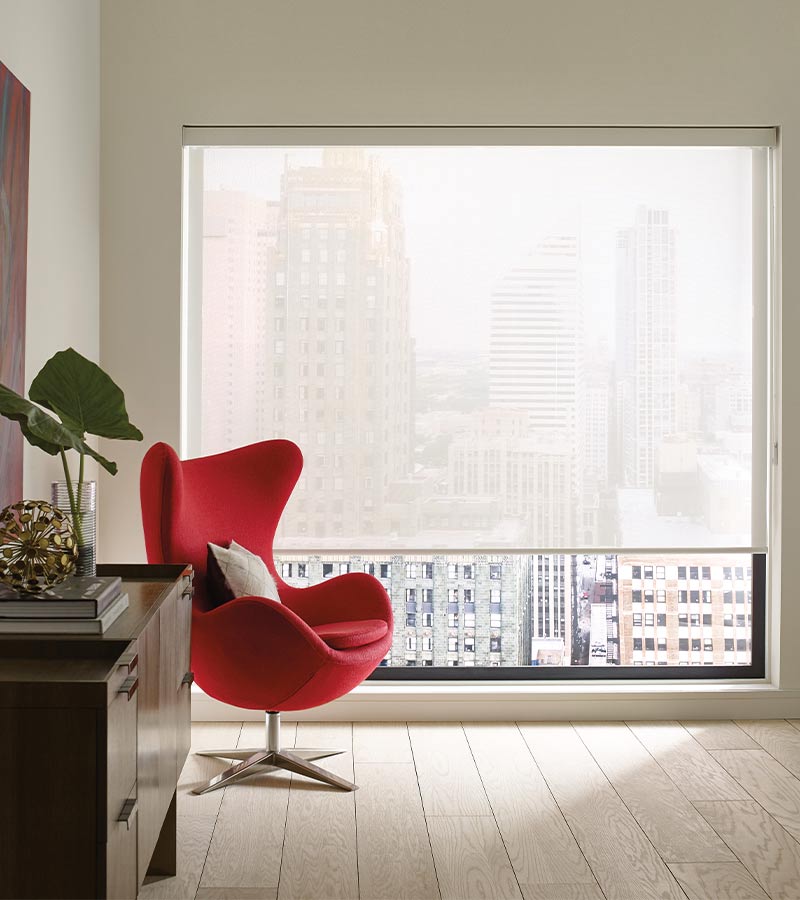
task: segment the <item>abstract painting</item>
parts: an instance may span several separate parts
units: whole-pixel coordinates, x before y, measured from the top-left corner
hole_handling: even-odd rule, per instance
[[[20,393],[24,392],[24,372],[29,151],[30,125],[30,93],[5,65],[0,62],[0,383]],[[17,424],[0,417],[0,508],[22,499],[23,438]]]

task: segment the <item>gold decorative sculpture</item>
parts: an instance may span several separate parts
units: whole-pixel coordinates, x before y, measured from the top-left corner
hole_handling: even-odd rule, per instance
[[[74,571],[78,552],[78,548],[73,527],[66,514],[60,509],[44,501],[21,501],[6,507],[0,514],[0,581],[21,592],[37,593],[62,582]]]

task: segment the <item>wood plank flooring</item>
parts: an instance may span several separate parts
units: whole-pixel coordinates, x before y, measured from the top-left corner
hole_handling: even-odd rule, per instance
[[[179,866],[176,878],[147,878],[139,900],[500,900],[800,900],[800,720],[765,720],[748,722],[466,723],[305,723],[283,726],[284,746],[342,748],[345,752],[319,763],[361,786],[350,794],[285,773],[268,773],[207,795],[193,796],[190,788],[225,769],[227,761],[190,755],[180,779],[178,810]],[[251,723],[197,723],[193,729],[193,748],[254,747],[263,743],[263,726]]]

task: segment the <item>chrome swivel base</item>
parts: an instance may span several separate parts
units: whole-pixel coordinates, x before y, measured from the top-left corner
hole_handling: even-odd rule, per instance
[[[192,790],[193,794],[203,794],[235,783],[255,774],[261,774],[281,769],[300,775],[349,791],[357,790],[356,785],[312,763],[311,761],[346,752],[342,750],[308,749],[300,748],[280,749],[280,712],[266,712],[266,748],[195,751],[195,755],[237,760],[238,762],[204,784]]]

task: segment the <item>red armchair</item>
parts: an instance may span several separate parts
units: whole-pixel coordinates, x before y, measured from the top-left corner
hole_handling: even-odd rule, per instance
[[[147,554],[149,563],[191,563],[196,574],[192,618],[192,666],[197,684],[209,695],[236,707],[266,710],[266,745],[260,749],[207,751],[203,754],[240,761],[195,792],[213,790],[269,768],[282,768],[352,791],[356,786],[309,762],[341,751],[282,749],[280,745],[280,711],[305,709],[324,704],[350,691],[371,673],[388,651],[392,640],[392,611],[389,599],[381,583],[365,573],[349,573],[301,590],[281,580],[273,559],[273,541],[278,521],[302,468],[302,455],[295,443],[277,439],[202,458],[181,461],[170,446],[158,442],[146,453],[141,470],[141,502]],[[240,597],[217,605],[206,580],[208,542],[227,545],[232,539],[262,557],[275,579],[281,603],[262,597]]]

